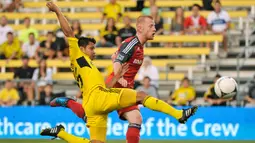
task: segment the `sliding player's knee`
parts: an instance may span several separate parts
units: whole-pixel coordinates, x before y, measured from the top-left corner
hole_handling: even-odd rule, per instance
[[[124,114],[124,116],[128,121],[130,123],[140,124],[141,126],[142,122],[142,117],[139,110],[134,110],[129,112],[128,112]]]
[[[143,101],[148,95],[144,92],[143,91],[139,91],[138,93],[137,91],[137,101],[138,103]]]

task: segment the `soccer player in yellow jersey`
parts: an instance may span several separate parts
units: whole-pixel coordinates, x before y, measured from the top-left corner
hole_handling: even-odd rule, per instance
[[[73,34],[72,30],[69,25],[67,21],[63,15],[58,7],[52,2],[48,2],[47,7],[52,11],[56,13],[62,29],[69,42],[69,46],[71,65],[72,70],[75,78],[83,95],[83,101],[82,106],[86,112],[87,122],[87,126],[90,131],[90,140],[83,138],[78,137],[71,135],[64,131],[64,127],[60,125],[54,128],[42,130],[41,135],[46,135],[50,136],[59,137],[71,143],[103,143],[106,141],[107,121],[108,113],[120,109],[130,106],[138,104],[142,104],[149,109],[164,113],[174,117],[181,123],[185,123],[189,117],[190,117],[197,111],[197,106],[192,107],[188,109],[178,110],[172,107],[163,101],[148,95],[144,92],[137,92],[134,90],[126,88],[106,88],[103,77],[96,67],[92,63],[91,59],[94,55],[93,50],[90,50],[93,52],[88,52],[89,48],[85,47],[93,47],[95,43],[94,41],[88,41],[83,38],[76,39]],[[140,16],[137,21],[138,32],[145,37],[144,41],[139,41],[143,44],[148,40],[152,40],[156,31],[155,26],[153,19],[149,16]]]

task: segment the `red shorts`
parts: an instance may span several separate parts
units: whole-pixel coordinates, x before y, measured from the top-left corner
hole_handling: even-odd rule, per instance
[[[118,110],[117,111],[118,114],[120,119],[125,120],[126,120],[124,116],[123,118],[123,114],[127,112],[129,112],[133,110],[139,110],[139,109],[138,105],[134,105],[129,107],[128,107]],[[134,85],[132,84],[133,85],[128,84],[128,87],[123,87],[119,84],[117,82],[114,86],[114,88],[129,88],[133,89]],[[111,74],[107,77],[106,82],[107,84],[110,80],[111,82],[112,77],[114,76],[113,73]]]
[[[135,110],[139,110],[140,112],[138,105],[135,105],[121,109],[117,111],[118,114],[120,119],[125,120],[126,120],[124,116],[123,117],[124,113],[125,113]]]

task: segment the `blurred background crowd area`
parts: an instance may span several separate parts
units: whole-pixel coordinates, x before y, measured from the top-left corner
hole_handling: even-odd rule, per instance
[[[61,1],[57,2],[70,24],[76,37],[86,36],[93,37],[97,40],[96,47],[97,57],[95,63],[106,78],[112,71],[111,55],[125,38],[136,35],[135,20],[139,15],[150,15],[155,19],[156,33],[155,40],[146,42],[144,62],[136,78],[135,89],[139,91],[144,91],[151,95],[162,99],[173,105],[184,106],[193,104],[205,106],[255,106],[255,86],[253,79],[255,64],[255,55],[253,54],[255,26],[254,24],[255,2],[251,0],[141,0],[134,1],[128,0],[89,0],[83,1],[75,0]],[[68,49],[68,44],[54,14],[49,12],[45,6],[46,0],[1,0],[0,5],[1,16],[0,35],[0,61],[1,69],[0,78],[2,85],[0,93],[0,106],[27,105],[48,105],[53,98],[63,96],[71,96],[80,101],[82,97],[71,74]],[[215,94],[213,86],[215,80],[222,76],[232,76],[239,82],[239,94],[233,99],[229,100],[219,99]]]

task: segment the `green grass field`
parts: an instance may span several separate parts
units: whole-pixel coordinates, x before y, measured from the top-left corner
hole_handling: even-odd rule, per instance
[[[160,141],[152,140],[154,141],[147,140],[143,140],[139,142],[142,143],[255,143],[255,141],[185,141],[187,140],[179,141],[172,140],[166,141]],[[0,140],[0,143],[65,143],[65,141],[59,140]],[[116,141],[110,140],[106,143],[125,143],[125,141],[123,140],[118,140]]]

